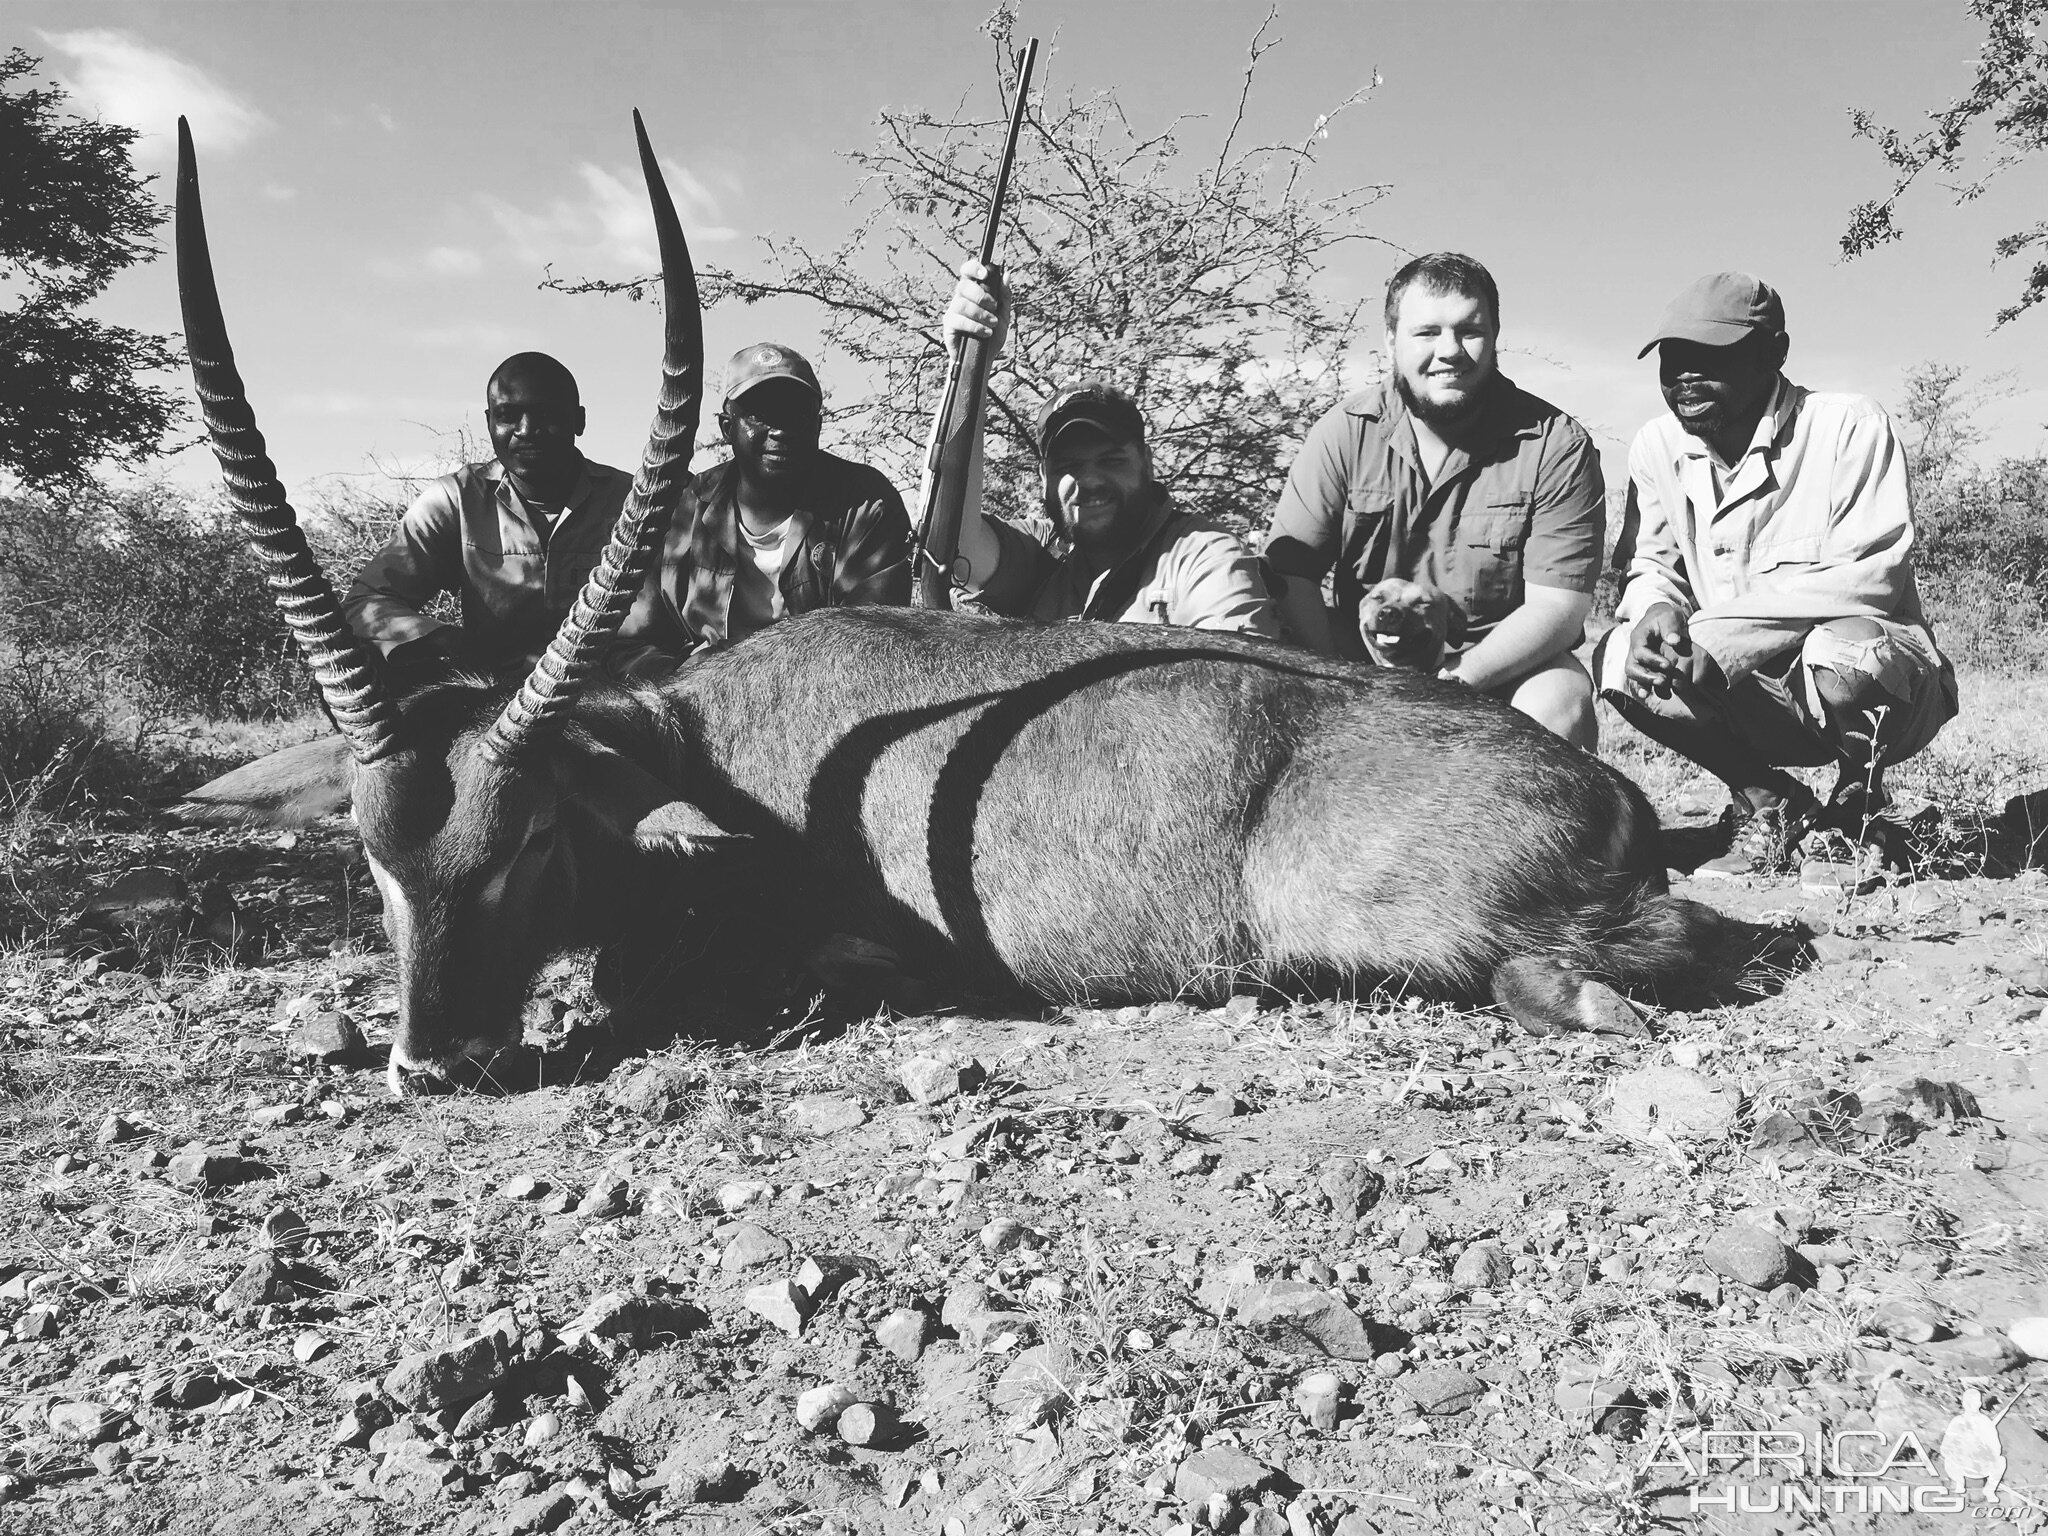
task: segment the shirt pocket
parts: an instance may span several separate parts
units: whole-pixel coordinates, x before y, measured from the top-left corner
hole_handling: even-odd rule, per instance
[[[1522,589],[1522,551],[1527,538],[1531,507],[1530,497],[1498,497],[1470,502],[1462,509],[1456,541],[1455,564],[1463,591],[1454,593],[1470,623],[1483,626],[1497,621],[1520,601]]]
[[[1754,575],[1789,567],[1810,566],[1818,563],[1822,556],[1822,539],[1818,536],[1805,536],[1778,540],[1768,544],[1752,548],[1748,561],[1749,572]]]

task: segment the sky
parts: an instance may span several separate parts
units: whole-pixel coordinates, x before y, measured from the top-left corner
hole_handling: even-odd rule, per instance
[[[483,381],[503,355],[531,348],[555,353],[579,375],[590,417],[585,452],[616,465],[636,464],[658,381],[658,315],[622,299],[541,291],[542,276],[635,276],[654,264],[628,113],[642,109],[699,261],[759,270],[754,238],[770,232],[829,247],[853,222],[854,175],[842,152],[871,143],[881,108],[994,106],[980,4],[603,3],[168,3],[8,0],[0,40],[40,56],[80,109],[142,130],[139,157],[168,199],[175,117],[190,116],[230,334],[274,458],[295,496],[445,466],[465,431],[480,435]],[[1903,207],[1904,241],[1848,264],[1836,244],[1852,206],[1889,188],[1880,156],[1848,130],[1852,105],[1907,128],[1968,84],[1979,37],[1960,0],[1847,3],[1283,3],[1250,100],[1249,137],[1300,141],[1322,113],[1377,77],[1381,83],[1331,125],[1313,185],[1387,184],[1366,225],[1380,242],[1348,246],[1324,275],[1333,298],[1376,295],[1405,252],[1460,248],[1487,263],[1502,289],[1504,368],[1589,426],[1618,486],[1629,436],[1660,409],[1653,362],[1635,358],[1667,300],[1698,274],[1729,267],[1757,272],[1784,294],[1796,381],[1899,401],[1903,371],[1925,359],[1959,363],[2008,392],[1983,408],[1987,458],[2048,447],[2048,306],[1994,331],[2023,274],[1990,261],[1995,237],[2035,221],[2048,201],[2048,156],[2010,172],[1965,208],[1929,186]],[[1227,121],[1265,4],[1024,1],[1016,32],[1046,39],[1039,80],[1056,93],[1112,88],[1140,130],[1203,113],[1189,137],[1209,143]],[[831,392],[858,387],[852,361],[817,350],[820,317],[796,300],[706,314],[710,363],[764,337],[810,352]],[[169,259],[124,273],[94,312],[151,331],[179,328]],[[211,457],[195,448],[169,461],[173,479],[210,483]]]

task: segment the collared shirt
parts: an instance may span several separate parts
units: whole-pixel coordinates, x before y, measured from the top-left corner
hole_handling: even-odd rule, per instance
[[[344,603],[344,616],[357,634],[384,653],[444,626],[420,610],[439,591],[457,594],[464,634],[484,654],[509,660],[537,655],[550,642],[605,548],[632,484],[628,473],[586,459],[566,506],[549,522],[527,507],[498,462],[471,465],[435,481],[411,504],[382,550],[359,571]]]
[[[797,496],[783,546],[786,555],[775,577],[784,615],[793,615],[823,607],[868,604],[908,605],[911,593],[910,526],[901,498],[889,481],[875,469],[821,451],[810,477]],[[652,573],[622,633],[679,655],[701,644],[740,638],[747,628],[744,613],[734,633],[734,585],[739,562],[738,469],[729,460],[695,477],[672,521],[660,565]]]
[[[1366,589],[1393,576],[1441,588],[1452,601],[1451,645],[1462,650],[1524,602],[1526,582],[1588,594],[1598,585],[1605,527],[1605,493],[1598,452],[1575,420],[1498,376],[1462,446],[1452,449],[1433,481],[1420,463],[1409,413],[1393,381],[1347,398],[1315,423],[1291,469],[1264,546],[1266,557],[1284,574],[1319,578],[1335,564],[1340,643],[1357,647],[1358,604]]]
[[[1142,535],[1128,554],[1091,580],[1083,578],[1071,557],[1062,560],[1021,529],[991,517],[1000,552],[990,579],[974,596],[995,613],[1049,623],[1085,619],[1204,628],[1279,638],[1280,631],[1269,593],[1254,559],[1227,527],[1208,519],[1178,511],[1163,489],[1154,485],[1155,496]]]
[[[1738,677],[1795,647],[1815,624],[1855,615],[1926,629],[1910,556],[1914,533],[1905,454],[1885,411],[1860,394],[1811,392],[1780,377],[1747,449],[1733,465],[1719,465],[1707,444],[1666,413],[1641,428],[1630,449],[1627,509],[1615,559],[1625,578],[1616,620],[1631,625],[1655,604],[1673,603],[1728,675]]]

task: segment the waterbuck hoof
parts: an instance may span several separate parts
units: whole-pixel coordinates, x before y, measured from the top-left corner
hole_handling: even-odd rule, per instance
[[[1609,984],[1586,976],[1559,959],[1525,957],[1503,962],[1492,974],[1493,998],[1527,1034],[1543,1037],[1579,1030],[1639,1037],[1649,1034],[1647,1025],[1630,1001]]]

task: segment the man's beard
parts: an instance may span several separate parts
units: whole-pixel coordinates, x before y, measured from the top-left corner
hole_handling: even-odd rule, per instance
[[[1397,389],[1409,413],[1434,427],[1458,426],[1470,422],[1482,408],[1489,385],[1485,382],[1469,393],[1463,403],[1454,406],[1420,397],[1412,388],[1406,376],[1396,373],[1395,380]]]

